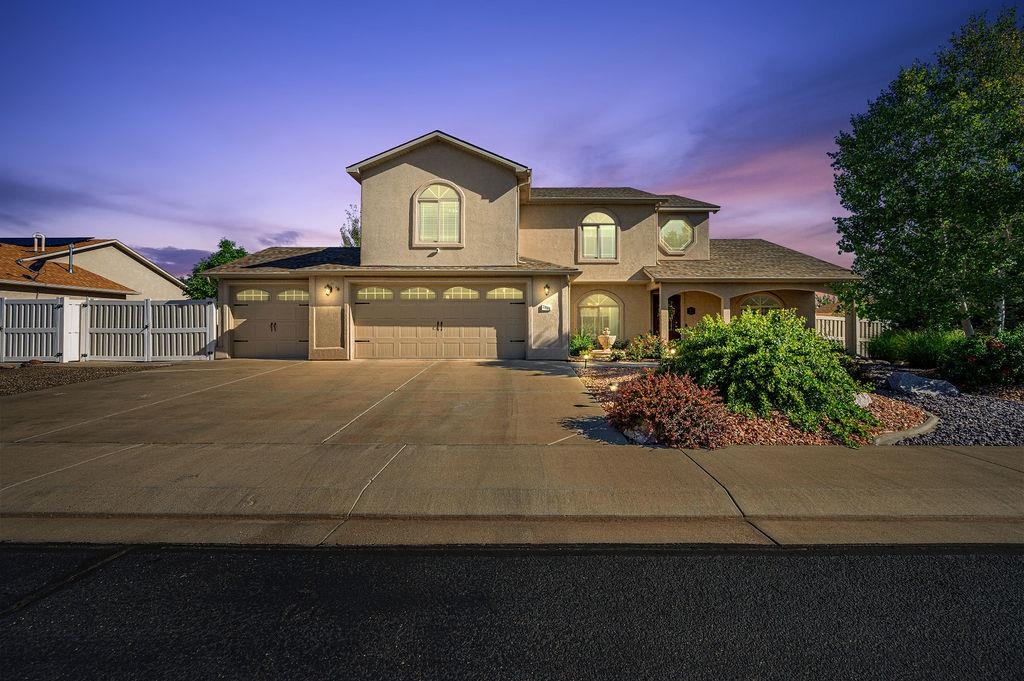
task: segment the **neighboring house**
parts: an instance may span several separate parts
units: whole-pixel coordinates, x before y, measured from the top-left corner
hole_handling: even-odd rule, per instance
[[[131,300],[147,298],[157,300],[179,299],[183,297],[183,284],[174,276],[117,240],[88,237],[76,238],[47,238],[39,234],[29,238],[0,237],[0,298],[51,298],[62,296]]]
[[[270,248],[206,272],[219,279],[222,322],[221,352],[234,357],[307,357],[313,359],[392,358],[500,358],[565,359],[570,334],[579,328],[594,336],[607,327],[622,340],[650,330],[668,339],[708,314],[735,315],[746,309],[795,308],[814,326],[815,291],[829,291],[829,283],[854,278],[846,269],[761,239],[710,239],[710,217],[720,206],[675,195],[662,195],[625,187],[533,188],[530,168],[437,130],[352,165],[346,171],[361,184],[362,247]]]

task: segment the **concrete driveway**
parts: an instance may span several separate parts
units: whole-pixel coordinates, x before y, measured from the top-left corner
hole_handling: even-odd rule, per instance
[[[594,541],[744,543],[870,542],[875,540],[1024,542],[1024,453],[1010,448],[961,451],[955,448],[736,448],[707,454],[631,446],[605,424],[602,412],[567,364],[552,362],[302,362],[237,360],[172,366],[0,399],[0,541],[153,541],[323,544]]]

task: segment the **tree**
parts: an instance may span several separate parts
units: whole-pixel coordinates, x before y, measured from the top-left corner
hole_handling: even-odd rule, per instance
[[[911,328],[954,326],[959,321],[970,334],[974,323],[987,328],[1000,327],[1003,315],[1024,315],[1024,31],[1018,26],[1015,10],[1009,9],[990,25],[984,15],[972,17],[932,64],[919,62],[900,71],[898,76],[863,113],[851,117],[852,130],[836,136],[837,151],[831,153],[836,191],[849,216],[835,218],[841,251],[854,253],[853,271],[864,279],[838,288],[844,302],[855,304],[861,314]]]
[[[245,248],[226,238],[221,238],[218,244],[218,249],[205,258],[201,259],[193,268],[190,276],[183,279],[186,289],[186,295],[192,299],[217,298],[218,284],[217,279],[208,279],[203,276],[202,272],[214,267],[232,262],[249,254]]]
[[[356,204],[351,204],[345,211],[346,215],[345,222],[340,230],[342,245],[348,247],[357,247],[361,245],[361,214],[360,207]]]

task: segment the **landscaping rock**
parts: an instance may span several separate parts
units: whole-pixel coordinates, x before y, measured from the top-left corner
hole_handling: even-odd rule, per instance
[[[950,396],[919,394],[902,394],[892,393],[892,397],[929,411],[940,419],[938,426],[928,433],[901,441],[898,445],[971,445],[1024,446],[1024,403],[1008,401],[986,396],[965,394]]]
[[[924,378],[908,372],[898,371],[889,375],[886,381],[887,387],[894,392],[909,395],[921,395],[954,397],[960,395],[959,391],[952,383],[942,380]]]
[[[871,404],[872,400],[871,396],[866,393],[857,393],[854,398],[855,404],[859,407],[863,408],[867,408]]]
[[[9,363],[3,363],[1,364],[0,365],[0,370],[7,370],[16,369],[17,365]]]

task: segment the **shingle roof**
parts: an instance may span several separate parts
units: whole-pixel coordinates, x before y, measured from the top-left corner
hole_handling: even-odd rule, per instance
[[[0,242],[0,280],[25,286],[68,287],[89,290],[125,293],[129,294],[137,292],[132,289],[79,266],[75,265],[73,273],[69,271],[67,264],[41,259],[20,263],[16,262],[20,259],[42,255],[37,251],[33,251],[31,245],[26,246],[22,245]],[[66,250],[66,245],[52,247],[48,244],[45,253]],[[79,246],[100,242],[100,240],[91,239],[75,243]]]
[[[856,275],[844,268],[808,255],[762,239],[710,239],[710,260],[661,260],[657,266],[644,267],[645,272],[654,280],[716,280],[785,279],[820,280],[824,282],[855,279]]]
[[[572,200],[594,200],[613,201],[617,200],[638,201],[648,201],[652,203],[657,203],[662,207],[695,208],[702,208],[710,210],[718,210],[721,206],[678,195],[664,194],[656,194],[630,187],[531,187],[530,192],[530,199],[571,201]]]
[[[367,273],[382,272],[403,272],[407,271],[428,273],[459,272],[496,272],[521,273],[532,272],[573,273],[579,270],[529,258],[519,258],[519,265],[449,266],[429,266],[385,265],[367,266],[360,265],[360,249],[356,247],[271,247],[233,262],[204,271],[204,275],[216,276],[235,274],[261,274],[333,272]]]

